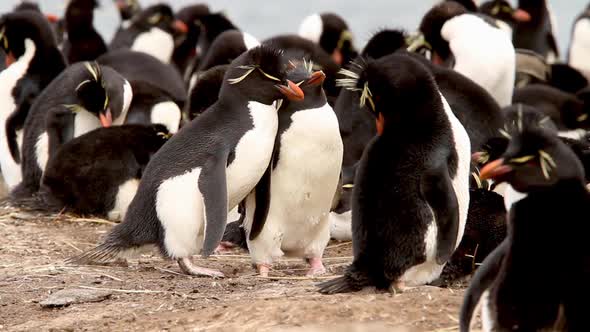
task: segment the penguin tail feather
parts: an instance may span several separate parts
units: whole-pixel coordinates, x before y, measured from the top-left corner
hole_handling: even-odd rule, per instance
[[[329,295],[341,293],[347,293],[359,291],[363,288],[372,284],[370,279],[365,272],[361,271],[356,271],[352,266],[347,271],[344,276],[337,278],[318,284],[319,292],[323,294]]]
[[[121,256],[121,255],[126,249],[121,246],[116,244],[112,242],[106,242],[102,244],[77,256],[72,257],[65,260],[65,264],[70,265],[90,265],[103,264],[114,261]]]

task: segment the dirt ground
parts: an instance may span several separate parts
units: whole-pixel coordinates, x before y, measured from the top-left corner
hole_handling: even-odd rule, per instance
[[[175,331],[398,331],[458,331],[457,317],[464,290],[421,287],[395,295],[368,289],[362,292],[348,295],[325,296],[317,293],[315,285],[322,280],[341,273],[351,258],[351,243],[331,243],[326,252],[325,262],[330,274],[318,279],[304,278],[306,265],[295,259],[285,259],[278,263],[267,280],[256,276],[246,252],[237,250],[229,254],[215,256],[207,260],[195,258],[195,262],[207,267],[219,269],[226,274],[226,278],[216,280],[182,275],[177,265],[154,254],[143,255],[129,262],[129,266],[65,266],[63,260],[95,245],[114,224],[102,220],[78,219],[62,215],[44,216],[3,206],[0,210],[0,331],[76,331],[80,330]],[[98,291],[103,288],[112,295],[100,302],[77,304],[59,308],[44,308],[39,304],[50,295],[63,289]]]

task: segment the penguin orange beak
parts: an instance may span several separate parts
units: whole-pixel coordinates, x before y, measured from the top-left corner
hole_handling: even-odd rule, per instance
[[[188,29],[189,31],[187,24],[180,20],[175,20],[173,24],[173,29],[179,33],[184,34],[188,33]]]
[[[8,67],[13,64],[16,60],[12,52],[8,52],[5,57],[5,61],[6,67]]]
[[[501,176],[509,173],[513,171],[512,167],[504,164],[504,159],[498,159],[488,164],[481,169],[480,174],[480,179],[483,180],[491,179],[495,179]]]
[[[287,85],[276,85],[276,88],[288,99],[292,101],[300,101],[304,99],[304,93],[298,85],[289,80],[287,80]]]
[[[520,9],[516,9],[513,13],[512,15],[513,19],[517,21],[518,22],[528,22],[531,20],[531,16],[527,11]]]
[[[57,23],[59,21],[59,17],[57,15],[51,14],[46,14],[46,16],[47,20],[51,23]]]
[[[104,113],[99,113],[99,118],[102,126],[106,128],[112,126],[112,114],[110,108],[107,108]]]
[[[324,81],[326,77],[326,75],[322,72],[324,71],[317,71],[313,73],[312,73],[311,77],[307,82],[308,85],[312,86],[316,86],[321,85]]]
[[[343,61],[343,57],[342,53],[339,49],[335,49],[333,53],[332,54],[332,58],[335,63],[339,65],[342,65]]]

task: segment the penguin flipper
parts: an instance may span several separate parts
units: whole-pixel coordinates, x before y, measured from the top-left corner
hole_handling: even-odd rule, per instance
[[[261,233],[267,218],[270,207],[271,191],[271,178],[273,166],[272,158],[271,162],[255,189],[255,201],[256,201],[251,228],[250,227],[249,241],[254,240]]]
[[[20,164],[20,153],[17,140],[17,131],[23,128],[30,109],[35,99],[39,92],[37,88],[35,88],[30,84],[28,84],[23,87],[23,92],[18,102],[19,107],[8,117],[5,127],[9,150],[15,162]]]
[[[476,308],[482,295],[490,286],[493,282],[501,267],[502,262],[509,248],[509,242],[506,238],[482,263],[475,273],[465,294],[464,301],[461,308],[460,315],[460,331],[465,332],[469,331],[473,315]]]
[[[452,255],[456,247],[459,224],[459,208],[457,199],[448,170],[447,164],[441,164],[437,168],[426,171],[422,177],[421,182],[421,191],[423,196],[434,213],[434,217],[437,227],[437,263],[442,264],[446,263]]]
[[[201,172],[198,182],[199,189],[203,196],[204,206],[205,227],[203,248],[201,253],[203,257],[208,257],[213,253],[221,241],[225,230],[228,212],[228,199],[226,174],[227,154],[222,157],[218,156],[212,158],[206,163]]]

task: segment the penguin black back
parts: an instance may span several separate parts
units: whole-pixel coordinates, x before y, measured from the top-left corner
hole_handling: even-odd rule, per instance
[[[98,6],[97,0],[73,0],[68,3],[65,18],[67,35],[67,39],[64,45],[64,53],[69,63],[71,64],[82,61],[93,61],[101,55],[107,52],[107,47],[104,41],[100,35],[95,29],[93,25],[94,11]]]
[[[236,30],[227,30],[222,33],[214,40],[205,56],[199,64],[198,71],[204,71],[218,65],[226,65],[243,53],[248,50],[248,46],[244,42],[245,36],[243,32]]]
[[[211,68],[197,75],[196,82],[190,93],[185,114],[188,118],[189,121],[192,120],[202,113],[217,101],[219,93],[223,84],[225,74],[229,67],[229,65],[219,65]]]
[[[69,141],[60,148],[47,164],[42,181],[41,194],[48,203],[59,210],[65,208],[82,215],[94,215],[106,217],[109,212],[114,208],[119,186],[130,180],[141,178],[143,171],[150,159],[167,140],[169,136],[168,130],[162,125],[145,126],[141,125],[126,125],[107,128],[100,128]]]

